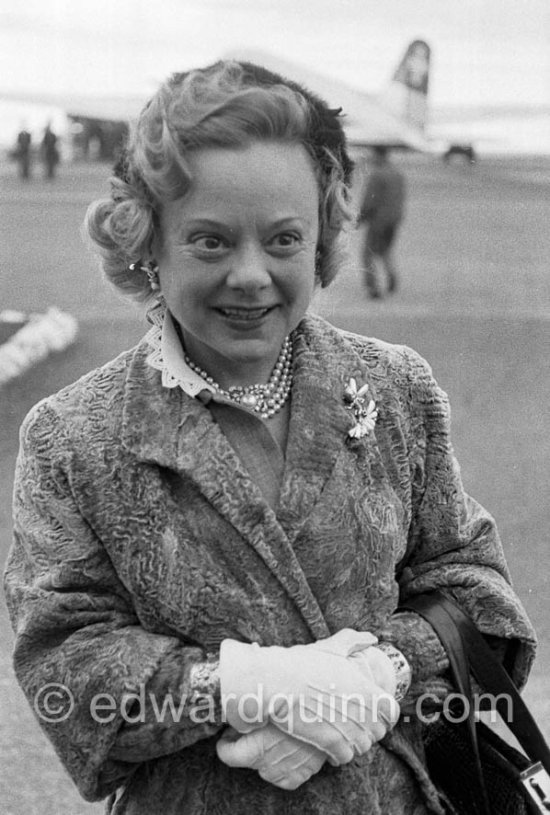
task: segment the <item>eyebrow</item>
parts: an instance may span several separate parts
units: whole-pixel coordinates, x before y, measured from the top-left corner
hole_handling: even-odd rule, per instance
[[[310,225],[312,221],[308,218],[303,218],[299,216],[286,216],[274,222],[273,226],[278,227],[283,226],[288,223],[295,223],[297,222],[301,224],[304,223]]]
[[[208,218],[195,217],[191,220],[183,223],[181,228],[190,229],[188,228],[205,227],[214,228],[227,227],[227,225],[220,221],[218,221]]]
[[[218,231],[228,229],[227,225],[209,218],[201,218],[199,217],[179,224],[176,233],[179,240],[182,240],[193,231],[199,229],[204,229]]]
[[[183,223],[180,228],[186,230],[200,227],[204,227],[216,229],[222,228],[227,229],[234,229],[229,224],[223,221],[218,221],[207,217],[203,218],[199,216]],[[311,222],[309,218],[303,218],[297,215],[293,216],[288,215],[278,219],[268,226],[271,228],[276,228],[293,223],[304,223],[309,225]]]

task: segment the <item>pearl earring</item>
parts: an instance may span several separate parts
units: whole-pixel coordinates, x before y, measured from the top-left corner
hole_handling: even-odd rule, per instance
[[[153,291],[160,291],[160,285],[158,273],[158,265],[151,262],[146,268],[146,272],[150,286]]]
[[[138,269],[146,274],[148,279],[149,284],[152,291],[160,291],[160,284],[158,274],[158,266],[154,261],[150,261],[146,264],[143,264],[141,260],[134,263],[130,264],[129,269],[133,272]]]

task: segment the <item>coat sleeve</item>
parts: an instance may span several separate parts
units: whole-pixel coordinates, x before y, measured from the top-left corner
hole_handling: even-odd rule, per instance
[[[536,641],[534,631],[523,607],[512,587],[501,543],[494,520],[489,513],[464,491],[458,464],[453,452],[450,436],[450,411],[446,394],[438,387],[426,362],[407,348],[406,353],[410,367],[409,392],[411,400],[410,425],[410,461],[412,488],[412,513],[406,554],[397,570],[401,601],[433,589],[445,589],[469,615],[502,657],[507,668],[519,686],[524,684],[534,657]],[[447,663],[443,649],[431,627],[414,613],[395,614],[386,634],[410,659],[416,679],[426,688],[441,685],[436,678],[444,673]],[[423,688],[416,686],[417,694]]]
[[[175,637],[148,632],[139,625],[129,593],[119,579],[103,545],[80,512],[71,485],[78,467],[63,421],[44,401],[31,412],[22,427],[20,451],[16,467],[14,498],[14,539],[5,571],[5,591],[15,636],[14,663],[16,675],[39,721],[82,794],[88,800],[103,798],[114,790],[135,770],[137,762],[175,751],[217,732],[221,723],[213,711],[194,716],[189,678],[192,667],[208,658],[202,650]],[[154,695],[158,709],[167,704],[176,714],[152,717],[150,693]]]

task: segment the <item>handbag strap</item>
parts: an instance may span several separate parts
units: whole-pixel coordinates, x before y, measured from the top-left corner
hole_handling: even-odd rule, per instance
[[[439,590],[407,600],[401,607],[418,612],[430,623],[440,638],[449,656],[453,677],[457,680],[451,659],[451,654],[457,647],[456,632],[462,642],[463,650],[472,672],[482,689],[494,696],[496,708],[524,751],[531,761],[540,761],[546,771],[550,774],[550,749],[532,715],[509,675],[495,656],[470,617],[445,594]],[[506,699],[510,701],[512,716],[507,718],[508,707]],[[450,637],[453,629],[455,633]]]
[[[474,703],[471,685],[469,661],[459,627],[450,619],[445,607],[440,600],[445,598],[440,592],[434,592],[411,598],[400,606],[398,610],[407,610],[416,612],[428,621],[439,637],[447,653],[454,685],[467,706],[465,709],[466,717],[465,721],[471,746],[475,770],[474,782],[477,787],[477,796],[482,808],[484,815],[491,815],[489,798],[484,779],[476,726]]]

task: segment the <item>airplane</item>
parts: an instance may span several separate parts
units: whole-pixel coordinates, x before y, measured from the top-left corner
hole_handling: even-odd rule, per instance
[[[347,139],[350,146],[357,148],[380,146],[397,149],[410,149],[425,152],[432,152],[432,145],[425,132],[428,103],[428,95],[431,52],[430,46],[423,40],[418,39],[410,42],[387,87],[378,94],[370,94],[342,82],[317,73],[303,65],[285,60],[268,53],[253,51],[237,51],[229,53],[225,57],[259,64],[283,76],[294,79],[327,101],[331,107],[342,108]]]
[[[334,108],[342,107],[344,116],[344,125],[350,149],[359,151],[376,146],[438,154],[457,152],[471,157],[474,148],[467,144],[453,145],[448,139],[444,141],[431,138],[427,125],[431,54],[431,48],[425,40],[415,39],[408,45],[387,86],[379,94],[370,94],[339,81],[316,72],[307,67],[264,52],[242,51],[228,53],[223,57],[258,63],[282,75],[297,80],[326,100]],[[0,91],[0,103],[27,104],[28,114],[19,116],[44,123],[46,117],[59,122],[61,116],[65,117],[67,125],[62,134],[67,142],[92,135],[106,142],[101,146],[111,151],[114,141],[123,137],[127,123],[136,118],[150,94],[119,97],[4,92]],[[10,140],[13,140],[15,121],[10,121]],[[8,121],[4,115],[4,127]]]
[[[318,74],[304,66],[292,63],[263,52],[235,52],[224,57],[259,63],[284,76],[291,77],[325,98],[331,106],[344,108],[346,133],[351,146],[361,147],[383,145],[390,147],[427,151],[431,149],[424,132],[426,120],[431,49],[424,40],[414,40],[407,48],[395,71],[387,88],[376,97],[337,81]],[[7,92],[0,91],[0,100],[12,100],[62,111],[71,121],[120,123],[135,119],[146,100],[146,96],[108,97],[77,96]]]

